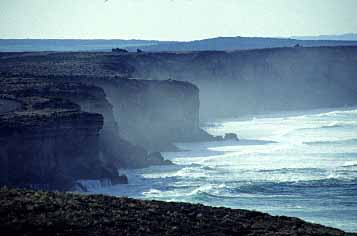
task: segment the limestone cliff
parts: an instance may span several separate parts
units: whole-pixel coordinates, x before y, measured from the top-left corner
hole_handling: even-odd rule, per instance
[[[128,61],[129,65],[135,66],[135,73],[131,76],[138,76],[144,78],[187,80],[195,84],[200,88],[201,106],[201,116],[206,118],[234,116],[241,115],[263,113],[275,111],[335,107],[357,105],[357,47],[335,47],[301,48],[285,48],[227,52],[173,53],[163,53],[132,56]]]
[[[162,80],[169,79],[192,82],[200,89],[201,117],[208,119],[216,117],[226,117],[275,111],[334,107],[357,104],[357,85],[356,81],[357,71],[357,47],[345,47],[293,47],[225,52],[221,51],[185,52],[177,53],[152,53],[148,52],[138,53],[130,53],[123,55],[112,53],[8,53],[0,54],[0,72],[27,73],[38,75],[76,75],[135,78]]]
[[[1,79],[3,103],[10,100],[18,102],[21,106],[15,110],[0,113],[0,159],[1,173],[0,180],[1,184],[46,189],[70,189],[76,179],[90,179],[115,178],[119,177],[116,171],[104,167],[98,159],[99,132],[103,124],[103,117],[99,114],[82,112],[77,104],[58,98],[46,98],[34,93],[26,95],[27,91],[23,90],[21,83],[14,87],[13,80]]]
[[[174,149],[173,143],[178,142],[207,140],[213,138],[199,128],[199,92],[197,87],[187,82],[171,81],[156,81],[128,79],[115,79],[108,81],[97,79],[94,83],[102,87],[105,91],[108,98],[113,105],[115,118],[118,124],[120,136],[132,143],[143,147],[150,152],[169,150]]]
[[[43,79],[25,78],[6,78],[2,77],[0,83],[2,88],[1,95],[2,104],[7,104],[6,110],[0,107],[0,165],[1,169],[0,184],[34,188],[67,190],[73,187],[77,180],[92,179],[106,179],[114,183],[127,183],[126,176],[119,176],[115,164],[108,159],[100,159],[100,155],[103,148],[102,143],[101,131],[103,126],[103,115],[96,113],[90,113],[82,111],[79,105],[73,102],[77,100],[88,100],[98,107],[97,111],[108,109],[108,104],[105,99],[103,91],[98,88],[84,85],[77,82],[68,83],[61,81],[51,81]],[[11,104],[13,109],[9,109]]]
[[[0,94],[0,134],[1,146],[0,150],[1,164],[0,184],[50,189],[68,189],[78,179],[108,179],[113,183],[126,183],[126,177],[117,175],[117,168],[140,168],[153,165],[172,164],[164,159],[158,151],[174,149],[173,143],[181,141],[204,140],[213,138],[199,128],[199,118],[198,114],[199,106],[198,89],[189,83],[172,81],[150,81],[130,80],[121,78],[57,76],[19,76],[1,75],[0,80],[2,90]]]
[[[127,67],[135,67],[132,76],[150,79],[170,79],[190,81],[200,88],[201,108],[201,116],[205,118],[235,116],[239,115],[263,113],[275,111],[349,106],[357,104],[357,47],[326,47],[308,48],[301,47],[297,48],[283,48],[226,52],[159,53],[133,54],[127,56]]]

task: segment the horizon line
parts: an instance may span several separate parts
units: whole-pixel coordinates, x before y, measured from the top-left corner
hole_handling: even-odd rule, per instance
[[[238,37],[245,38],[266,38],[287,39],[295,39],[298,37],[329,37],[333,36],[334,37],[350,35],[357,35],[357,33],[353,32],[348,32],[350,33],[332,34],[308,35],[302,35],[280,36],[244,36],[240,35],[232,36],[218,36],[202,38],[187,40],[168,40],[154,39],[132,38],[127,38],[129,39],[123,38],[65,38],[67,37],[59,38],[40,38],[32,37],[34,38],[29,37],[7,38],[1,38],[0,36],[0,40],[89,40],[109,40],[107,41],[113,40],[134,41],[148,41],[169,42],[188,42],[204,40],[208,39],[227,38],[240,38]]]

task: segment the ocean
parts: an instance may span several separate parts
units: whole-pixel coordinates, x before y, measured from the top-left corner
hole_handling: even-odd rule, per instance
[[[222,135],[229,132],[237,133],[241,141],[230,141],[195,143],[184,143],[176,144],[184,151],[163,153],[165,158],[172,161],[177,165],[171,166],[151,167],[145,169],[120,171],[128,175],[129,185],[123,185],[100,187],[95,183],[86,185],[92,193],[100,193],[118,196],[125,196],[143,199],[150,199],[198,203],[213,206],[220,206],[261,211],[274,215],[282,215],[298,217],[308,221],[338,228],[348,231],[357,232],[357,107],[331,110],[315,110],[281,113],[242,118],[211,121],[204,124],[204,129],[214,135]]]

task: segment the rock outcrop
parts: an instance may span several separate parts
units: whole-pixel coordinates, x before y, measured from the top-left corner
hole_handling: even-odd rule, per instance
[[[232,140],[239,141],[239,139],[237,135],[238,134],[232,133],[226,133],[223,138],[225,140]]]

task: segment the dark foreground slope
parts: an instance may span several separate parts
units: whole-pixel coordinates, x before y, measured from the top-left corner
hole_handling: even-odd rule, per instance
[[[244,210],[234,210],[226,208],[218,208],[182,203],[168,203],[156,201],[146,201],[97,195],[88,196],[65,193],[54,193],[19,190],[11,190],[4,188],[0,190],[0,235],[133,235],[137,236],[144,235],[231,235],[264,236],[272,235],[328,236],[357,235],[345,233],[339,230],[315,224],[308,223],[296,218],[284,217],[275,217],[262,213]]]

